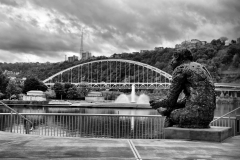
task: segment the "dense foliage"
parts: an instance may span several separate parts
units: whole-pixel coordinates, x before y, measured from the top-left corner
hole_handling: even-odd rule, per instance
[[[166,48],[162,50],[147,51],[143,53],[127,53],[115,54],[110,57],[103,57],[105,56],[96,57],[83,61],[66,62],[52,63],[0,63],[0,67],[3,71],[6,70],[20,73],[16,77],[35,77],[41,80],[43,80],[60,71],[72,66],[89,61],[94,60],[104,59],[111,58],[118,58],[125,59],[142,62],[156,67],[171,74],[171,70],[168,64],[171,59],[174,49],[172,48]],[[196,49],[192,49],[194,60],[205,65],[214,77],[214,82],[240,82],[240,44],[232,44],[228,46],[224,46],[225,42],[221,41],[219,40],[212,40],[212,42],[200,47]],[[110,76],[114,79],[114,78],[123,78],[123,75],[119,75],[114,74],[110,75],[107,73],[103,71],[101,74],[102,78],[105,78],[105,80]],[[0,83],[5,84],[7,80],[0,76]],[[99,73],[99,71],[94,71],[93,75]],[[1,88],[1,92],[5,92],[5,90]],[[56,94],[57,98],[59,96],[57,92]],[[132,76],[128,78],[133,78]],[[117,77],[116,76],[121,76]]]
[[[45,85],[44,84],[44,83],[40,81],[36,78],[33,77],[31,78],[26,79],[25,83],[24,81],[23,93],[25,93],[31,90],[36,90],[45,91],[47,90],[47,86]]]

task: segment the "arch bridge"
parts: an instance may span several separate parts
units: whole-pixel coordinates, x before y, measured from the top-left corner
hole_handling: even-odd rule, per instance
[[[120,59],[104,59],[102,60],[92,61],[80,64],[70,67],[55,74],[48,78],[43,81],[47,86],[52,86],[56,83],[70,83],[79,86],[84,84],[90,86],[88,87],[103,89],[130,89],[133,83],[136,89],[168,89],[171,83],[172,77],[171,75],[155,67],[139,62],[130,60]]]

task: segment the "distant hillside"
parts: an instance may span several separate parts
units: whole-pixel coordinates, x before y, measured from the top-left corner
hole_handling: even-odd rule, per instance
[[[36,77],[41,80],[43,80],[60,71],[69,67],[82,63],[93,60],[112,58],[118,58],[125,59],[142,62],[156,67],[171,74],[172,72],[168,64],[172,57],[173,52],[175,48],[166,48],[162,50],[147,51],[143,53],[137,53],[139,52],[131,53],[127,53],[115,54],[110,57],[103,57],[105,56],[98,57],[94,57],[86,61],[65,62],[53,63],[0,63],[0,68],[2,71],[9,70],[7,71],[19,72],[18,77]],[[200,63],[205,65],[211,73],[214,78],[214,82],[240,83],[240,44],[233,44],[228,46],[211,43],[200,47],[196,49],[192,49],[194,60]]]

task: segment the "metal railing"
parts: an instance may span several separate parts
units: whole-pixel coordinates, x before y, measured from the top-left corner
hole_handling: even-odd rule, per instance
[[[18,116],[23,119],[23,123],[25,124],[25,128],[26,134],[27,134],[31,133],[29,132],[33,130],[33,124],[30,120],[23,116],[13,109],[6,104],[4,102],[0,101],[0,104],[4,105],[3,106],[11,111],[11,116],[9,120],[10,120],[10,125],[11,123],[10,128],[10,132],[12,132],[12,122],[13,118],[11,117],[13,117],[13,113]],[[1,119],[0,123],[4,121],[2,120],[0,116],[0,121]]]
[[[99,138],[115,138],[138,139],[160,139],[164,138],[164,123],[165,117],[157,115],[130,115],[108,114],[89,114],[67,113],[20,113],[21,115],[26,117],[33,122],[34,129],[29,134],[52,136],[69,137],[76,137]],[[23,122],[17,117],[15,117],[15,114],[4,113],[0,113],[0,119],[6,120],[0,122],[0,130],[5,131],[9,131],[10,126],[12,127],[11,130],[16,133],[25,133],[24,130],[25,127]]]
[[[233,128],[232,129],[232,136],[235,136],[240,134],[240,116],[238,115],[237,114],[237,110],[240,109],[240,107],[237,108],[225,114],[220,117],[216,117],[210,124],[212,126],[229,127]],[[235,113],[233,118],[231,115],[232,114]]]

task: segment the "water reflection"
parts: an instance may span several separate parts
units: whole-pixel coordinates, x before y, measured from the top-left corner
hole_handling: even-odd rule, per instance
[[[131,115],[158,115],[157,111],[150,108],[147,108],[129,109],[117,107],[118,108],[109,108],[111,107],[106,108],[100,107],[102,108],[82,108],[82,106],[73,106],[75,107],[67,106],[55,106],[53,107],[37,106],[17,105],[11,107],[20,113],[74,113],[93,114],[112,114]],[[227,113],[240,106],[240,103],[231,104],[229,103],[217,103],[217,104],[214,115],[218,117]],[[0,106],[0,113],[9,113],[9,110],[5,108],[2,106]],[[236,114],[240,115],[240,110],[238,110]]]
[[[34,126],[34,130],[30,134],[44,135],[55,136],[66,136],[89,137],[93,137],[93,134],[95,137],[104,136],[117,137],[135,136],[132,134],[140,134],[138,135],[134,135],[138,138],[143,135],[145,136],[149,136],[149,133],[155,133],[153,131],[154,127],[159,126],[151,123],[161,119],[158,118],[153,120],[154,119],[143,117],[122,117],[112,116],[108,117],[94,116],[80,116],[74,115],[70,116],[64,115],[26,115],[26,117],[33,122]],[[149,108],[134,109],[110,108],[84,108],[67,106],[67,107],[56,106],[52,107],[38,106],[27,106],[25,105],[21,106],[17,105],[12,107],[13,108],[20,113],[72,113],[95,114],[108,114],[131,115],[158,115],[157,111]],[[0,115],[0,130],[5,131],[20,133],[25,133],[26,131],[25,122],[19,116],[15,115]],[[215,116],[218,117],[238,107],[240,104],[222,104],[218,103],[215,112]],[[0,107],[0,113],[9,113],[9,111],[1,106]],[[240,116],[240,110],[236,113]],[[156,124],[160,124],[162,122],[156,122]],[[234,116],[234,112],[233,114],[230,116]]]

